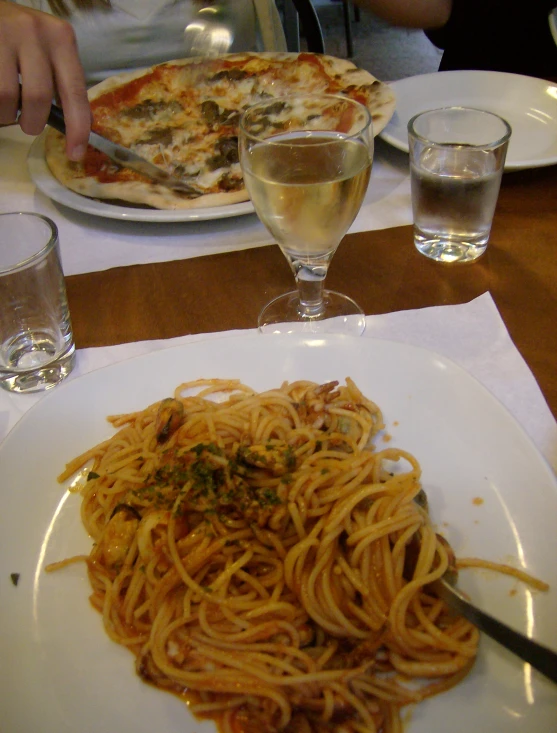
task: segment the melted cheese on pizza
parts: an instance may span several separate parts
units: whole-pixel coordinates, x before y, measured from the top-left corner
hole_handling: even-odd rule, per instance
[[[266,58],[260,55],[239,54],[189,63],[169,63],[158,66],[141,76],[98,95],[91,103],[95,131],[131,149],[179,178],[195,181],[195,186],[206,192],[233,191],[244,188],[238,157],[237,135],[240,116],[244,109],[259,101],[290,95],[296,92],[313,93],[347,92],[346,74],[337,77],[326,67],[325,58],[306,53],[284,58]],[[103,182],[142,179],[136,173],[118,168],[100,153],[89,150],[82,173]],[[350,96],[366,101],[366,89],[354,84],[350,89]]]

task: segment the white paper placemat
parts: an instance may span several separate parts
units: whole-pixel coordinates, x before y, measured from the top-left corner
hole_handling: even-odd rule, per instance
[[[367,325],[363,338],[381,338],[424,347],[441,354],[453,360],[475,377],[501,401],[527,432],[551,466],[557,473],[557,424],[530,370],[511,339],[490,294],[486,293],[467,304],[454,306],[442,306],[367,317]],[[158,341],[146,341],[107,347],[85,349],[77,351],[77,365],[70,379],[107,365],[156,350],[184,343],[210,338],[231,338],[240,330],[214,334],[203,334]],[[42,395],[12,395],[0,389],[0,441],[6,435],[24,413],[40,400]]]
[[[36,188],[28,172],[27,155],[34,138],[27,136],[16,126],[0,128],[0,212],[17,211],[31,211],[43,214],[53,219],[58,226],[65,274],[70,275],[106,270],[113,267],[169,261],[250,248],[271,244],[273,240],[255,214],[210,221],[196,221],[169,223],[122,221],[80,212],[53,201]],[[375,230],[412,223],[412,218],[408,169],[408,156],[392,148],[380,140],[376,140],[376,151],[371,180],[363,206],[350,231],[354,232]]]

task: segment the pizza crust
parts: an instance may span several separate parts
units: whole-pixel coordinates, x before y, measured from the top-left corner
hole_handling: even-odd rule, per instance
[[[70,161],[65,154],[65,137],[51,128],[47,130],[45,141],[45,151],[46,161],[52,173],[64,186],[77,193],[90,198],[118,200],[160,209],[191,209],[223,206],[248,201],[249,195],[245,189],[217,192],[209,192],[196,198],[189,198],[165,186],[150,181],[127,171],[122,171],[122,178],[127,180],[101,182],[94,177],[85,174],[83,164]],[[374,135],[378,134],[387,124],[395,110],[395,98],[391,89],[368,72],[358,68],[350,61],[322,54],[319,59],[325,68],[327,75],[342,87],[344,92],[350,96],[351,87],[359,98],[364,95],[366,105],[372,114]],[[132,81],[149,76],[157,66],[147,69],[124,72],[104,80],[89,90],[89,98],[92,102]],[[309,55],[282,52],[232,54],[218,58],[248,63],[257,69],[257,63],[273,61],[279,62],[296,60],[301,56]],[[205,59],[193,57],[169,62],[163,65],[182,66],[189,75],[196,72],[196,65],[202,70]],[[303,81],[292,92],[304,92]]]
[[[332,76],[338,77],[345,88],[354,87],[369,87],[369,97],[366,104],[372,116],[373,124],[373,133],[376,137],[386,126],[394,114],[396,103],[396,98],[394,93],[388,85],[380,81],[368,71],[355,66],[351,61],[321,54],[320,58],[329,69]]]

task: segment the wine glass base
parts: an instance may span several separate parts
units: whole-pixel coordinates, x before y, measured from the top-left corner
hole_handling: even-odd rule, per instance
[[[276,334],[282,334],[301,333],[311,335],[340,334],[358,336],[364,332],[366,323],[364,313],[354,300],[338,292],[326,290],[323,293],[324,308],[321,316],[308,316],[301,312],[298,292],[294,291],[279,296],[270,302],[261,312],[258,319],[258,326],[261,333]]]

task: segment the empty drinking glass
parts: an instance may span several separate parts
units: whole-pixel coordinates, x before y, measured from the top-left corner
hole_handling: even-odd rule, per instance
[[[57,227],[51,220],[37,213],[0,213],[0,387],[18,393],[41,391],[53,387],[71,372],[74,362],[74,344],[61,262]]]

